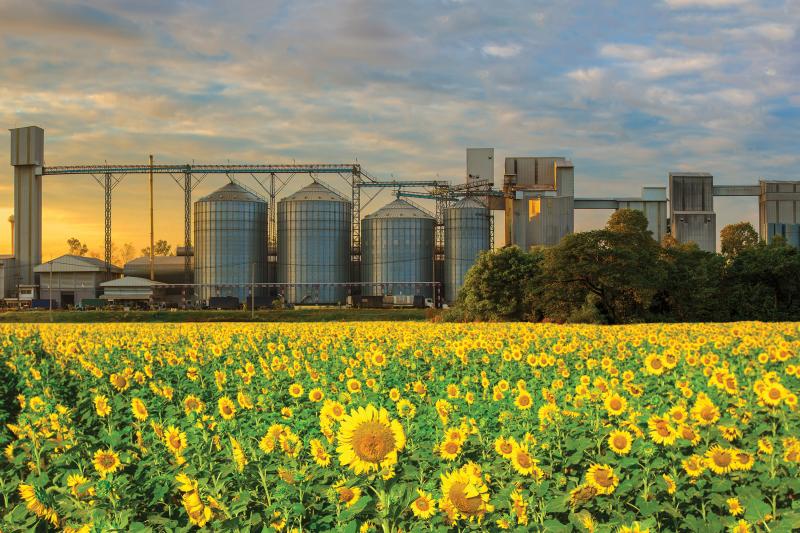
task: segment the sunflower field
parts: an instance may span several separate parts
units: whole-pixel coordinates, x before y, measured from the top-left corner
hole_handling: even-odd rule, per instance
[[[332,324],[14,325],[0,327],[3,392],[0,469],[0,531],[269,531],[686,531],[787,532],[800,529],[800,325],[763,323],[643,325],[613,327],[510,324],[383,323]]]

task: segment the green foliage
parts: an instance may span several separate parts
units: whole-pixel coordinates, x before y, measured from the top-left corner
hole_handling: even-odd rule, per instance
[[[659,247],[647,228],[647,220],[640,212],[626,209],[615,212],[605,229],[567,235],[557,246],[547,250],[542,269],[542,296],[546,317],[562,321],[585,317],[593,305],[605,322],[616,323],[634,322],[642,320],[661,286],[665,276],[664,267],[659,260]],[[593,323],[598,316],[591,314]]]
[[[495,251],[482,252],[476,262],[466,275],[464,285],[459,294],[457,305],[464,314],[461,318],[475,320],[508,320],[525,318],[532,311],[536,281],[540,271],[543,255],[541,250],[525,252],[515,245]]]
[[[743,251],[755,247],[759,242],[759,237],[757,232],[749,222],[739,222],[741,223],[727,225],[720,231],[721,249],[721,253],[731,259]]]

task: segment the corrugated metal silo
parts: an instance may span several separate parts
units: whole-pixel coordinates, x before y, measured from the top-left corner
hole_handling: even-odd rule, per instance
[[[256,284],[265,281],[267,220],[267,203],[235,183],[231,182],[214,192],[196,201],[194,205],[195,273],[195,283],[203,284],[196,292],[197,297],[205,303],[213,296],[234,296],[244,303],[249,294],[249,284],[254,275]],[[257,288],[254,295],[260,296],[265,292]],[[223,286],[227,284],[245,284],[242,286]]]
[[[453,303],[456,299],[459,291],[463,285],[466,273],[475,262],[480,252],[490,248],[490,220],[489,213],[485,205],[475,198],[468,197],[461,200],[446,210],[444,219],[445,259],[445,298],[448,303]]]
[[[364,295],[379,295],[383,294],[406,295],[420,294],[431,298],[432,292],[430,285],[420,286],[413,282],[431,282],[433,273],[433,260],[435,219],[420,209],[401,199],[397,199],[376,212],[366,216],[362,221],[361,239],[362,249],[362,282],[373,284],[364,286]],[[401,285],[389,285],[382,287],[378,285],[383,283],[401,283]]]
[[[326,286],[325,283],[345,283],[349,282],[352,203],[318,182],[313,182],[292,195],[280,200],[277,206],[278,250],[277,278],[279,283],[315,283],[321,286],[287,286],[284,291],[287,302],[298,304],[323,304],[344,303],[348,292],[345,286]]]

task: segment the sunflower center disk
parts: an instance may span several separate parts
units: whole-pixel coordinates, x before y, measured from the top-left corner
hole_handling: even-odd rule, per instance
[[[354,450],[360,459],[368,462],[377,463],[384,459],[388,453],[392,451],[394,447],[394,437],[390,429],[386,426],[376,421],[369,421],[361,424],[353,431],[351,442]]]
[[[466,493],[467,484],[456,480],[451,487],[448,493],[449,498],[460,512],[466,515],[472,515],[477,513],[480,508],[482,500],[479,496],[468,497]]]

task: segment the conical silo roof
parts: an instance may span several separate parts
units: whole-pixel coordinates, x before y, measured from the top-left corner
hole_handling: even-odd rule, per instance
[[[263,202],[265,201],[234,182],[231,182],[198,200],[200,202],[225,201],[238,201],[259,202]]]
[[[314,181],[291,195],[288,196],[280,201],[322,201],[349,202],[349,201],[336,192],[318,182]]]
[[[365,216],[364,219],[389,218],[405,218],[434,219],[431,215],[402,199],[396,199],[375,212]]]
[[[484,209],[487,207],[476,198],[467,196],[462,199],[453,205],[452,208],[461,209],[469,209],[471,208]]]

